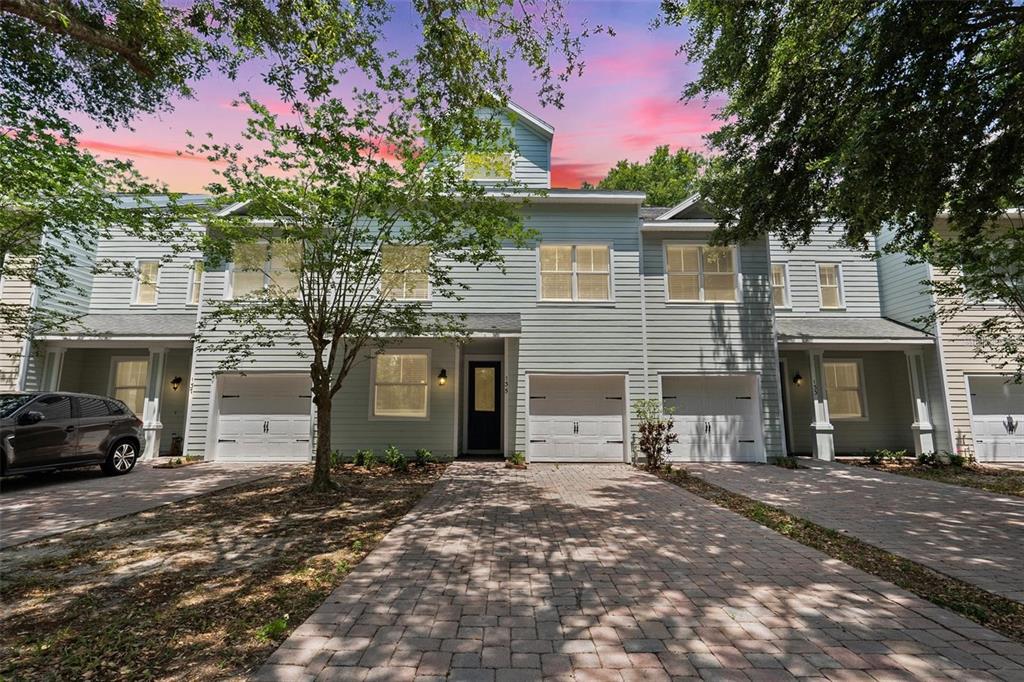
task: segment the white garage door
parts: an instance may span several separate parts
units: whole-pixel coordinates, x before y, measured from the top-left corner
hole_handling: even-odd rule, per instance
[[[297,375],[262,374],[226,375],[217,379],[218,409],[216,429],[216,460],[231,461],[309,461],[311,454],[311,399],[309,377]]]
[[[679,438],[678,443],[672,446],[672,459],[696,461],[761,461],[764,451],[760,426],[760,412],[756,378],[752,375],[732,375],[728,376],[666,376],[661,379],[664,404],[674,408],[675,431]]]
[[[621,462],[625,460],[624,413],[626,400],[624,376],[530,375],[530,414],[528,422],[528,456],[531,461],[544,462],[572,461],[579,462]]]
[[[981,461],[1024,461],[1024,407],[1024,385],[1009,383],[1004,376],[970,376],[968,382],[976,457]]]

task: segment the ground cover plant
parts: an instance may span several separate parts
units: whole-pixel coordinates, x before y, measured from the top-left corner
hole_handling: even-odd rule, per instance
[[[916,459],[908,458],[897,460],[880,457],[869,457],[865,460],[850,462],[857,465],[881,471],[944,483],[974,488],[997,494],[1024,497],[1024,469],[1019,469],[981,464],[953,455],[951,460],[934,456]]]
[[[656,473],[659,477],[688,491],[771,529],[789,538],[858,569],[888,581],[938,606],[949,609],[1017,641],[1024,642],[1024,604],[992,593],[829,528],[824,527],[788,513],[783,510],[714,485],[682,468],[665,467]]]
[[[0,598],[5,608],[0,620],[0,679],[99,679],[164,680],[241,678],[261,663],[293,629],[299,625],[433,485],[445,466],[431,463],[401,473],[382,466],[370,470],[340,464],[333,473],[339,492],[316,495],[308,493],[309,468],[305,467],[130,516],[0,551]]]

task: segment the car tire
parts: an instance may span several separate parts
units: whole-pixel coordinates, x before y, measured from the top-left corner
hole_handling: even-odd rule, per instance
[[[138,447],[131,441],[123,440],[117,442],[111,447],[106,460],[101,466],[102,470],[109,476],[128,474],[134,467],[138,458]]]

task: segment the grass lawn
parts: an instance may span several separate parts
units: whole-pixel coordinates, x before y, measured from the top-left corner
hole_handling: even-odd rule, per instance
[[[342,489],[336,494],[312,496],[303,490],[311,471],[305,467],[123,518],[0,551],[0,604],[0,679],[239,679],[270,655],[281,640],[313,611],[342,579],[415,504],[440,476],[444,466],[411,467],[406,475],[379,468],[370,472],[347,465],[334,474]]]
[[[920,465],[915,462],[898,463],[888,462],[876,465],[869,464],[865,461],[849,463],[886,472],[951,484],[975,488],[999,494],[1024,497],[1024,469],[1014,469],[978,464],[961,467],[946,466],[934,467]]]

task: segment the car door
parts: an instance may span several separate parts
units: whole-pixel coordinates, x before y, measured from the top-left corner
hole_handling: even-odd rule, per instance
[[[72,414],[72,404],[69,396],[53,395],[44,395],[23,408],[18,414],[13,447],[15,456],[13,466],[17,468],[56,465],[76,456],[77,440],[77,431]],[[39,413],[42,418],[37,422],[27,424],[24,420],[26,415],[35,412]]]
[[[71,398],[76,408],[78,435],[77,458],[88,460],[103,460],[106,456],[106,447],[108,435],[112,427],[114,418],[110,413],[107,401],[94,397],[83,396]]]

